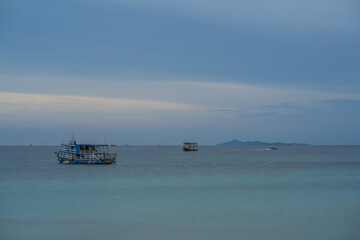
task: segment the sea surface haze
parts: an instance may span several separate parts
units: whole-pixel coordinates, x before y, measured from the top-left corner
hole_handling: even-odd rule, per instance
[[[59,147],[4,147],[0,148],[0,239],[55,240],[65,239],[88,240],[94,239],[113,240],[117,239],[128,240],[186,240],[190,239],[203,240],[236,240],[241,239],[264,240],[293,240],[314,239],[321,240],[360,240],[360,146],[279,146],[277,150],[267,150],[265,146],[243,147],[200,146],[199,152],[183,152],[181,146],[120,146],[113,148],[117,153],[117,165],[74,165],[58,164],[54,153]]]

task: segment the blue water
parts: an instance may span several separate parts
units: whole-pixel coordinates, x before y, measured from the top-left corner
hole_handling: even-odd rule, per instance
[[[260,147],[230,147],[200,146],[199,152],[182,152],[180,146],[157,146],[135,147],[116,147],[118,156],[116,165],[66,165],[58,164],[54,153],[58,147],[0,147],[0,239],[61,240],[65,239],[88,240],[94,239],[151,240],[171,239],[176,240],[236,240],[240,239],[271,240],[301,240],[305,239],[330,240],[360,240],[360,146],[281,146],[275,151],[268,151]]]

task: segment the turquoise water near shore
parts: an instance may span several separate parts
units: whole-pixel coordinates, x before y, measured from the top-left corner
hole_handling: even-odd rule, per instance
[[[116,165],[68,165],[58,164],[54,153],[58,147],[0,147],[0,239],[104,239],[145,240],[180,239],[218,240],[253,239],[295,240],[306,239],[330,240],[341,239],[360,239],[360,146],[281,146],[275,151],[268,151],[261,147],[235,147],[201,146],[199,152],[182,152],[181,146],[136,146],[124,147],[115,147],[118,156]]]

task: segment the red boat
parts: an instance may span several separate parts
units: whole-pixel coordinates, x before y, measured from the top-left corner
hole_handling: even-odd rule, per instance
[[[185,142],[183,145],[183,151],[198,151],[198,144],[196,143],[189,142]]]

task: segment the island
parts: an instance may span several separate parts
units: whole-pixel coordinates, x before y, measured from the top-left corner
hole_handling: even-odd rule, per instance
[[[311,144],[303,143],[293,143],[275,142],[271,143],[259,141],[246,141],[233,140],[222,143],[216,145],[219,146],[270,146],[289,145],[304,146],[308,146]]]

